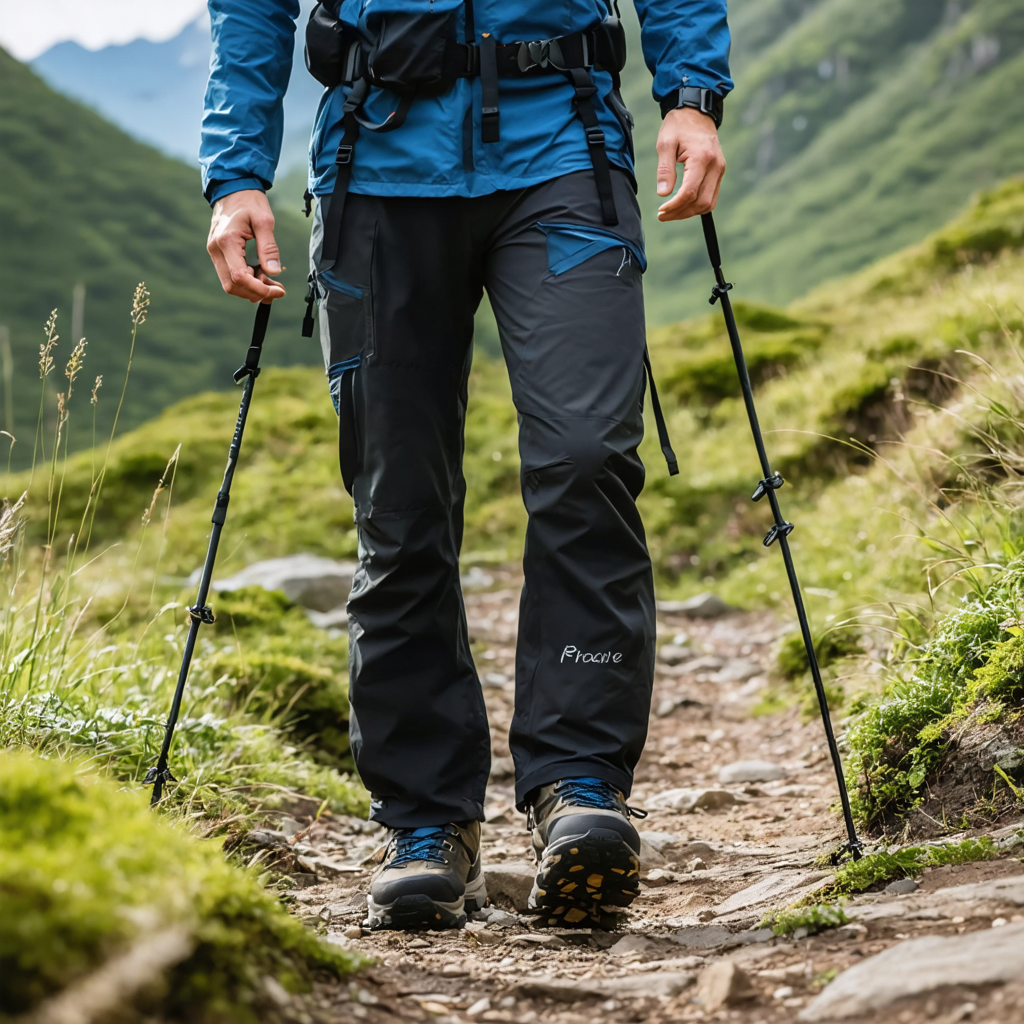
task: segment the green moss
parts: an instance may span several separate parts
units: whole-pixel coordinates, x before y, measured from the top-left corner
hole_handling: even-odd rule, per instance
[[[832,629],[822,633],[815,643],[815,653],[820,667],[824,668],[843,658],[864,653],[858,632],[848,629]],[[784,677],[791,680],[799,678],[809,671],[809,663],[802,635],[798,632],[790,632],[784,636],[779,648],[776,659],[778,667]]]
[[[837,894],[851,894],[878,887],[897,879],[914,877],[922,872],[925,868],[966,863],[991,858],[996,853],[993,840],[983,837],[979,839],[966,839],[961,842],[932,846],[911,846],[889,852],[884,850],[864,856],[860,860],[847,862],[838,869],[830,889]]]
[[[761,928],[770,928],[778,936],[790,936],[800,931],[800,937],[816,934],[825,930],[846,924],[850,921],[843,908],[837,904],[818,903],[802,907],[789,908],[769,914],[760,923]]]
[[[1004,569],[984,592],[972,599],[965,599],[953,612],[940,620],[925,642],[898,663],[897,671],[878,699],[869,703],[849,730],[848,739],[851,754],[846,764],[856,813],[870,827],[890,821],[914,807],[946,753],[956,726],[973,714],[988,722],[1019,711],[1024,704],[1024,643],[1017,622],[1024,599],[1024,559],[1017,559]]]
[[[169,970],[159,1010],[164,1019],[187,1021],[250,1021],[275,1019],[273,1007],[261,1005],[260,978],[270,975],[292,990],[305,989],[316,976],[337,977],[359,965],[358,958],[321,942],[286,912],[252,875],[227,864],[215,843],[198,841],[149,810],[143,794],[125,791],[76,764],[43,759],[27,753],[0,751],[0,824],[5,839],[0,854],[0,889],[4,910],[0,924],[0,1013],[12,1016],[32,1011],[41,1001],[76,982],[147,935],[175,925],[188,931],[192,952]]]

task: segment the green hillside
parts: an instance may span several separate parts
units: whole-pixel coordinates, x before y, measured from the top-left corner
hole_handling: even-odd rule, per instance
[[[24,465],[31,456],[39,399],[38,353],[48,312],[59,307],[57,358],[63,363],[72,348],[72,294],[76,284],[85,284],[84,333],[88,340],[86,361],[73,402],[80,408],[71,418],[72,445],[82,447],[90,440],[89,392],[97,373],[105,377],[97,412],[101,437],[113,414],[129,352],[131,297],[136,284],[144,280],[152,296],[145,343],[137,347],[122,422],[133,427],[176,399],[229,382],[251,325],[251,308],[222,294],[204,247],[210,213],[200,193],[197,171],[130,138],[94,113],[51,90],[29,70],[0,49],[0,232],[9,261],[0,286],[0,325],[8,327],[12,362],[14,465]],[[319,361],[318,345],[299,337],[308,235],[300,225],[286,220],[279,233],[290,295],[275,310],[267,359],[271,364]],[[54,375],[47,396],[48,422],[56,415],[56,393],[67,386],[63,376]],[[0,428],[12,423],[4,407]]]
[[[927,0],[731,0],[735,90],[727,103],[722,138],[729,166],[718,211],[719,230],[732,272],[748,297],[777,303],[790,301],[829,277],[845,274],[917,240],[941,225],[976,191],[1024,170],[1024,7],[1016,0],[964,0],[953,5]],[[706,259],[696,225],[657,224],[653,144],[661,118],[650,98],[650,76],[640,61],[638,33],[634,33],[624,95],[637,120],[638,177],[651,265],[646,278],[649,318],[656,325],[696,311],[705,302]]]

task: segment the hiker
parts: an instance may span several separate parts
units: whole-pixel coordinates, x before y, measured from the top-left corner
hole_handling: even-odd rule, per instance
[[[326,88],[317,112],[310,149],[310,192],[314,198],[309,306],[318,301],[321,345],[339,425],[339,467],[354,504],[360,555],[350,598],[350,730],[356,767],[372,798],[370,817],[389,828],[388,845],[368,898],[370,928],[459,927],[486,899],[480,856],[480,825],[490,760],[490,738],[481,688],[470,650],[459,573],[465,486],[461,462],[474,317],[485,288],[495,315],[518,416],[522,492],[528,514],[516,668],[516,708],[509,741],[515,764],[517,808],[527,813],[539,866],[530,905],[549,920],[572,925],[605,924],[602,908],[627,906],[639,892],[639,840],[626,801],[646,737],[656,650],[652,567],[636,502],[646,474],[638,455],[646,384],[662,427],[647,356],[641,279],[647,264],[633,172],[632,120],[618,93],[625,34],[606,0],[346,0],[317,7],[307,28],[307,64]],[[226,293],[268,303],[285,294],[268,200],[282,139],[282,100],[290,73],[298,0],[209,0],[214,42],[201,151],[204,194],[214,208],[208,248]],[[725,167],[717,135],[729,78],[726,0],[636,0],[645,57],[664,119],[657,142],[659,220],[681,220],[713,209]],[[246,267],[243,246],[254,237],[261,268]],[[674,470],[666,432],[661,443]]]

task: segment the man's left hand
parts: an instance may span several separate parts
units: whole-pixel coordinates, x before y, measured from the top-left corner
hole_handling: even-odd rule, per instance
[[[657,141],[658,162],[657,177],[657,192],[659,196],[668,196],[676,185],[678,163],[685,164],[679,191],[659,207],[658,221],[681,220],[712,211],[715,207],[726,165],[713,119],[695,109],[685,107],[670,111],[664,118]]]

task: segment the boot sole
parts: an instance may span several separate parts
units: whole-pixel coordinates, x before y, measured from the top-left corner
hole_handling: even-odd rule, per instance
[[[639,894],[639,857],[618,832],[605,829],[593,829],[581,835],[564,838],[544,850],[528,905],[530,909],[545,916],[547,925],[578,927],[612,927],[618,920],[614,909],[628,907]]]
[[[371,896],[367,898],[368,915],[365,924],[371,931],[382,930],[404,930],[409,931],[459,929],[465,925],[469,914],[481,909],[486,902],[486,886],[482,872],[477,879],[467,882],[464,897],[452,902],[436,901],[425,895],[412,894],[399,897],[391,904],[377,904]]]

